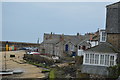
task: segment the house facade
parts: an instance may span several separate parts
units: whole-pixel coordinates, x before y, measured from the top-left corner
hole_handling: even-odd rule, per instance
[[[118,63],[116,62],[118,53],[116,49],[110,44],[106,42],[102,42],[104,43],[101,43],[97,46],[91,48],[82,52],[85,54],[83,55],[84,59],[83,57],[82,73],[96,74],[99,75],[107,75],[109,74],[109,70],[108,72],[107,67],[116,65]]]
[[[107,38],[107,42],[111,43],[111,44],[117,48],[119,51],[120,49],[120,2],[118,2],[107,6],[106,9],[107,7],[107,15],[106,19],[107,17],[106,22],[106,26]]]
[[[78,51],[76,50],[78,50],[78,46],[77,46],[79,42],[80,42],[86,38],[86,35],[79,35],[77,32],[77,35],[68,35],[60,34],[56,34],[50,33],[52,34],[46,34],[45,32],[44,37],[44,39],[42,43],[41,44],[40,49],[40,53],[46,53],[51,55],[55,55],[61,57],[63,57],[67,55],[71,56],[75,56],[76,55]]]
[[[101,31],[100,34],[100,41],[98,45],[89,49],[85,50],[83,55],[84,56],[83,61],[82,69],[82,73],[86,73],[90,74],[101,75],[105,76],[109,75],[108,67],[113,66],[119,63],[120,55],[119,57],[120,53],[120,24],[119,26],[120,22],[120,13],[119,15],[120,9],[120,2],[116,3],[115,3],[107,6],[107,12],[106,27],[106,31]]]
[[[78,56],[82,56],[84,54],[83,51],[96,46],[99,45],[100,42],[106,42],[106,33],[104,29],[100,29],[102,30],[98,30],[97,32],[93,33],[89,33],[89,38],[88,38],[85,40],[84,40],[78,44],[79,48],[78,49]]]

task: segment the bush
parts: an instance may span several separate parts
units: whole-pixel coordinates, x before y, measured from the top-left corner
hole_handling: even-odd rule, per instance
[[[55,70],[53,69],[51,69],[49,74],[49,78],[50,80],[54,80],[55,78]]]
[[[108,68],[109,72],[109,73],[108,77],[113,78],[118,78],[120,74],[120,64],[114,66],[112,66]]]
[[[42,73],[50,72],[49,68],[47,71],[46,69],[44,70],[43,68]]]

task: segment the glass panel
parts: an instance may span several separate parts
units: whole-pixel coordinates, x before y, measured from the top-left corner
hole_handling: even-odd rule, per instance
[[[110,56],[110,66],[113,66],[114,64],[114,56]]]
[[[86,54],[85,61],[85,63],[89,63],[89,54]]]
[[[104,55],[101,55],[100,58],[100,64],[104,64]]]
[[[94,64],[94,54],[90,54],[90,64]]]
[[[102,41],[105,41],[106,40],[106,36],[105,32],[102,32]]]
[[[68,51],[68,44],[66,44],[65,47],[65,51]]]
[[[109,55],[105,55],[105,65],[109,65]]]
[[[99,54],[95,54],[95,64],[99,64]]]

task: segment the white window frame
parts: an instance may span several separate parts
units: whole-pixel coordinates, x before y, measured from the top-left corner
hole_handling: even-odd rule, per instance
[[[106,35],[107,35],[105,31],[101,31],[100,34],[100,42],[106,42]],[[104,41],[103,39],[104,37]]]
[[[110,66],[113,66],[114,64],[114,56],[110,56]]]
[[[101,54],[100,57],[100,65],[104,65],[105,61],[105,55]]]
[[[86,54],[85,58],[86,56],[85,61],[85,63],[89,63],[90,62],[89,58],[90,60],[90,54]],[[87,61],[86,62],[86,60],[87,60]]]
[[[90,65],[103,66],[112,66],[116,65],[117,53],[113,53],[109,54],[105,53],[106,54],[102,53],[84,53],[83,64],[84,65]],[[97,60],[96,58],[95,60],[95,55],[99,56],[98,57],[98,60],[96,64],[95,61]],[[94,54],[94,59],[91,60],[90,57],[91,59],[90,55],[91,55]],[[102,60],[102,62],[103,60],[102,65],[100,61],[101,61],[101,55],[104,56]],[[86,58],[86,54],[89,54],[89,58],[87,59]],[[114,56],[114,60],[110,60],[112,59],[109,57]],[[107,59],[107,63],[105,62],[106,60],[106,56],[110,59]],[[110,64],[110,61],[114,62],[113,63],[113,65]],[[90,60],[88,61],[87,62],[86,64],[86,59],[87,60]],[[93,62],[91,62],[92,60]]]
[[[70,47],[70,50],[73,51],[74,51],[74,47],[73,43]]]
[[[99,54],[95,54],[95,62],[93,63],[98,64],[99,64]]]
[[[109,65],[109,59],[110,61],[109,56],[111,55],[105,55],[105,65]]]
[[[94,58],[95,58],[94,54],[90,54],[90,64],[94,64]]]
[[[84,54],[83,50],[81,49],[79,50],[78,51],[78,56],[83,56]]]

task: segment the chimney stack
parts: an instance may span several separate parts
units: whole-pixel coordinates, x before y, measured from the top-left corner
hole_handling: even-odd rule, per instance
[[[77,37],[78,36],[81,34],[77,33]]]
[[[52,34],[52,31],[49,38],[52,39],[53,32]]]
[[[90,42],[92,39],[93,35],[91,33],[90,36]]]
[[[51,36],[53,34],[51,31]]]
[[[64,39],[64,34],[60,35],[60,41],[63,41]]]

